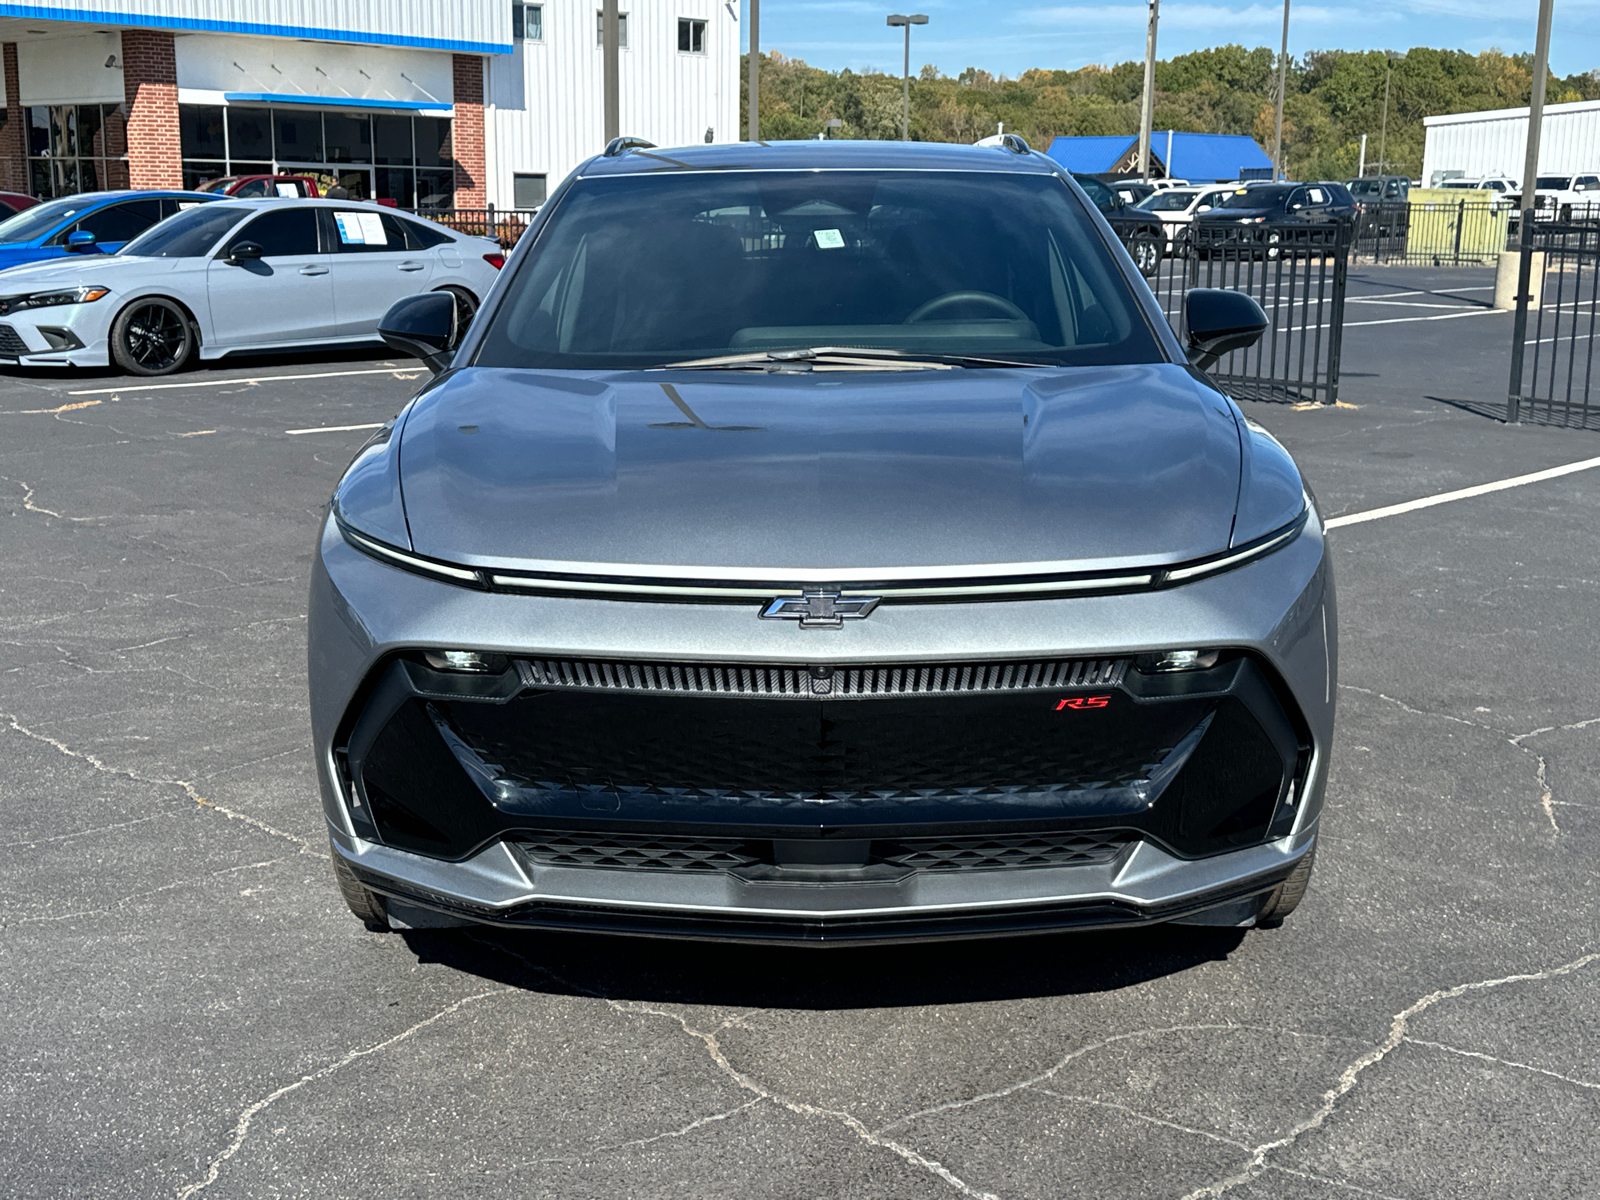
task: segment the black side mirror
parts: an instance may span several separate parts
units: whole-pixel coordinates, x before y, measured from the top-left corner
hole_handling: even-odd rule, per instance
[[[233,245],[230,249],[226,261],[231,265],[238,265],[245,261],[260,260],[264,255],[264,249],[258,243],[243,241]]]
[[[450,292],[430,292],[402,298],[390,307],[378,324],[378,333],[385,343],[399,353],[418,358],[436,375],[449,366],[452,356],[451,346],[455,332],[455,299]]]
[[[1208,370],[1224,354],[1255,345],[1270,324],[1265,313],[1254,299],[1240,292],[1218,289],[1193,289],[1184,296],[1185,324],[1188,331],[1188,354],[1191,364],[1201,370]]]

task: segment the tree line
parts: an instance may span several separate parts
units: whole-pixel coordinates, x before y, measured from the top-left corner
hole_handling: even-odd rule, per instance
[[[1531,56],[1416,48],[1405,53],[1314,51],[1289,61],[1284,100],[1284,154],[1290,177],[1339,179],[1356,173],[1361,135],[1368,134],[1367,170],[1377,170],[1381,139],[1388,171],[1416,177],[1421,170],[1425,116],[1527,105],[1531,101]],[[1044,150],[1055,136],[1137,135],[1144,64],[1130,61],[1110,66],[1091,65],[1072,71],[1035,68],[1012,80],[971,66],[952,78],[928,64],[911,81],[910,137],[920,141],[970,142],[1004,128]],[[1250,135],[1271,153],[1276,101],[1276,53],[1269,49],[1228,45],[1160,60],[1155,69],[1154,129]],[[775,51],[760,57],[760,133],[764,140],[815,138],[832,118],[842,122],[829,136],[891,140],[900,136],[903,85],[899,76],[843,70],[831,73]],[[1547,80],[1547,103],[1600,99],[1600,71]],[[741,74],[741,130],[747,127],[748,62]],[[1382,140],[1385,82],[1388,86],[1387,138]]]

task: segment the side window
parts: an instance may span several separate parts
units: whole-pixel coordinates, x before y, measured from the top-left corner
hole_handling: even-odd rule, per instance
[[[334,250],[341,253],[380,252],[398,252],[408,249],[407,226],[411,224],[387,212],[334,210],[333,215],[336,238]]]
[[[318,254],[316,215],[312,208],[275,208],[250,222],[229,241],[229,248],[241,242],[255,242],[263,248],[263,257],[308,256]]]
[[[268,189],[268,181],[257,179],[244,184],[232,194],[236,198],[264,198],[271,194]]]
[[[417,222],[392,217],[404,230],[406,248],[414,250],[425,250],[455,239],[442,230]]]
[[[1329,202],[1326,192],[1322,189],[1318,188],[1309,188],[1306,193],[1309,203],[1315,205],[1323,205]]]
[[[1307,201],[1307,194],[1305,189],[1298,189],[1289,196],[1286,206],[1290,211],[1304,207]]]
[[[93,233],[98,243],[118,243],[130,240],[161,219],[160,201],[153,199],[143,199],[107,206],[87,215],[67,231],[82,230]],[[58,239],[64,244],[66,237],[65,231]]]

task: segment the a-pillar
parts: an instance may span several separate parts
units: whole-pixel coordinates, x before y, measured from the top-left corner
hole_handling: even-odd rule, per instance
[[[451,133],[455,176],[454,206],[458,208],[484,208],[487,203],[482,59],[478,56],[457,54],[453,56],[453,86],[454,114]]]
[[[158,31],[124,30],[122,34],[122,54],[127,113],[126,128],[129,185],[135,188],[178,188],[182,186],[180,131],[173,35]]]
[[[6,42],[0,49],[3,65],[5,96],[4,125],[0,127],[0,190],[31,194],[26,157],[26,136],[25,111],[20,102],[17,49],[16,43]]]

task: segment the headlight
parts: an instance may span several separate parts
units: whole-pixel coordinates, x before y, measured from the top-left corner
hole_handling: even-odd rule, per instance
[[[6,313],[29,309],[95,302],[109,294],[110,289],[96,285],[85,285],[74,289],[51,292],[44,292],[12,298],[4,303],[0,310]]]

